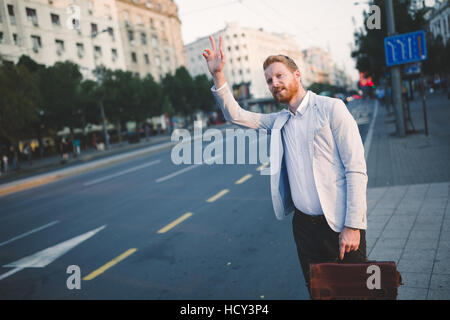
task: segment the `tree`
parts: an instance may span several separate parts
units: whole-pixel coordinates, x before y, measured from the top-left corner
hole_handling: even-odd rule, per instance
[[[377,29],[369,30],[366,25],[354,34],[356,49],[352,52],[352,56],[356,61],[356,68],[362,72],[367,72],[367,76],[372,76],[374,82],[378,84],[380,79],[385,76],[387,70],[386,66],[384,50],[384,38],[388,36],[387,31],[386,13],[384,0],[374,0],[370,3],[380,7],[381,11],[381,29]],[[425,27],[425,22],[424,15],[426,11],[425,9],[415,11],[411,11],[411,0],[393,0],[396,28],[396,32],[400,34],[419,30]],[[364,11],[364,21],[366,21],[370,14]]]
[[[78,110],[79,88],[82,78],[78,65],[68,61],[64,62],[57,62],[52,66],[42,70],[39,73],[39,86],[42,98],[42,108],[44,112],[44,121],[47,126],[56,129],[61,129],[66,126],[70,128],[72,133],[73,127],[81,126],[82,119]]]
[[[163,95],[162,88],[159,84],[155,82],[154,78],[150,75],[148,75],[143,79],[141,81],[141,102],[145,111],[146,116],[151,117],[159,115],[162,113],[162,109]]]
[[[38,110],[36,102],[38,99],[39,93],[34,79],[32,75],[24,65],[16,66],[12,64],[5,64],[0,66],[0,135],[12,144],[16,144],[19,140],[32,137],[34,133],[33,123],[38,122]]]
[[[210,89],[213,84],[205,75],[199,75],[194,78],[194,84],[196,93],[194,97],[195,99],[194,105],[199,109],[203,111],[210,111],[214,109],[215,101],[211,93]]]

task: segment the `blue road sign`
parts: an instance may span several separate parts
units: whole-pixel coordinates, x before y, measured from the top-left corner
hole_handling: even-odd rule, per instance
[[[386,61],[387,66],[391,66],[408,63],[422,61],[427,59],[427,53],[425,31],[419,31],[387,37],[384,40],[385,53]]]

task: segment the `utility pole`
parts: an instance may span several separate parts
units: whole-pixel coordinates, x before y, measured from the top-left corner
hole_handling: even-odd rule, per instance
[[[107,131],[106,119],[103,104],[103,92],[102,95],[100,99],[100,112],[102,120],[103,132],[104,137],[105,141],[105,149],[107,150],[110,148],[109,135]],[[94,61],[95,69],[94,71],[97,81],[98,84],[101,85],[103,81],[98,73],[97,66],[97,57],[94,57]],[[106,32],[108,32],[108,29],[103,29],[100,33],[96,33],[92,35],[92,38],[94,38],[99,34]]]
[[[394,106],[393,106],[396,117],[396,122],[397,136],[402,137],[406,136],[402,97],[401,72],[400,66],[391,66],[391,74],[392,92],[394,100]],[[396,33],[395,26],[394,10],[393,5],[393,0],[386,0],[385,2],[386,14],[388,30],[388,36],[392,36]]]

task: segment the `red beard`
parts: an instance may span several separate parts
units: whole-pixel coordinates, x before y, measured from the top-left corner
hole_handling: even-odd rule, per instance
[[[283,86],[279,87],[272,93],[275,100],[281,103],[286,103],[292,100],[293,97],[297,94],[299,87],[297,83],[293,82],[288,85],[288,87]]]

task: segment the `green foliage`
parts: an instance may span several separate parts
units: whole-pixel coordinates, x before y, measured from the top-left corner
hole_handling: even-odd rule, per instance
[[[78,89],[81,82],[82,76],[77,65],[71,62],[68,61],[64,62],[57,62],[52,66],[39,71],[39,84],[42,100],[42,109],[44,112],[44,121],[46,126],[56,129],[61,129],[66,126],[70,127],[79,126],[81,123],[78,110]]]
[[[35,102],[38,100],[39,93],[33,76],[24,65],[16,66],[10,64],[5,64],[0,66],[0,136],[7,139],[11,143],[16,142],[21,139],[26,138],[33,133],[33,125],[38,119],[38,110]]]
[[[0,65],[0,138],[5,138],[11,142],[44,134],[54,135],[57,131],[65,127],[74,128],[83,128],[89,123],[101,123],[100,103],[102,101],[107,121],[117,124],[122,124],[127,121],[143,122],[148,118],[166,113],[170,116],[179,114],[190,117],[198,110],[208,111],[215,104],[210,91],[211,83],[205,76],[199,76],[193,79],[184,67],[180,67],[173,75],[169,74],[158,84],[150,74],[142,79],[127,71],[106,69],[103,65],[95,69],[96,81],[87,79],[83,80],[78,65],[68,61],[56,63],[49,67],[38,64],[27,56],[22,56],[17,65],[11,64]]]

